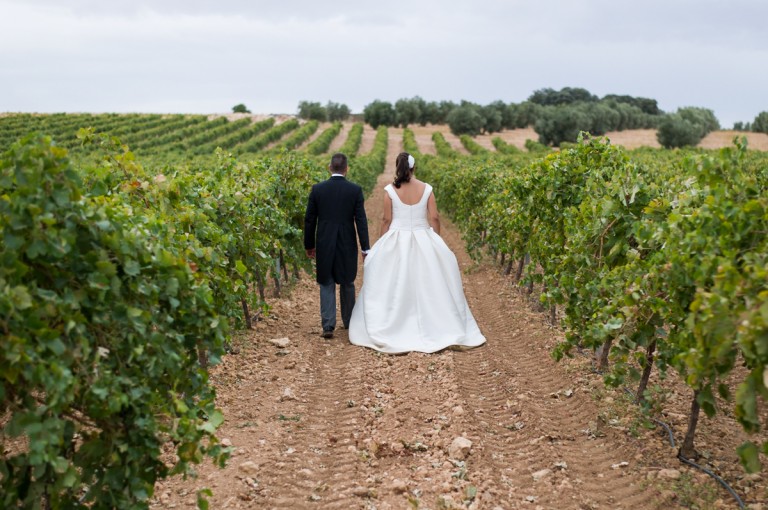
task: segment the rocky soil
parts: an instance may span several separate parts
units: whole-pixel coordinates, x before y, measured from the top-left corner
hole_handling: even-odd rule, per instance
[[[647,428],[624,391],[606,389],[600,376],[592,372],[589,358],[581,357],[556,363],[548,353],[563,335],[522,291],[490,261],[475,263],[465,252],[459,232],[444,218],[443,236],[459,258],[469,303],[488,343],[469,352],[448,350],[435,354],[385,355],[349,344],[345,329],[328,341],[319,336],[319,293],[312,277],[304,275],[283,298],[272,300],[271,314],[235,339],[240,353],[227,356],[213,371],[219,405],[227,417],[218,434],[233,452],[226,468],[220,470],[209,463],[200,464],[196,479],[172,479],[157,484],[153,508],[194,508],[198,489],[212,488],[211,508],[468,509],[555,509],[736,508],[730,496],[707,476],[680,464],[663,431]],[[701,421],[698,446],[710,457],[703,459],[729,480],[751,508],[761,508],[768,495],[763,475],[744,476],[733,452],[743,437],[733,419],[724,415]],[[664,414],[680,440],[685,429],[685,412],[690,396],[683,385],[669,380],[663,383],[666,399]],[[367,206],[373,239],[377,236],[384,185],[392,180],[392,168],[387,169]],[[401,149],[401,130],[390,130],[390,163]],[[365,128],[369,144],[372,132]]]

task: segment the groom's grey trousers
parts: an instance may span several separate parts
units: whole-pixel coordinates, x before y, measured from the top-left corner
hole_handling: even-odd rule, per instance
[[[320,284],[320,294],[321,318],[323,330],[331,330],[335,329],[336,323],[336,299],[335,294],[336,284],[332,281],[327,284]],[[345,328],[348,328],[355,302],[355,290],[354,283],[339,284],[339,290],[342,320]]]

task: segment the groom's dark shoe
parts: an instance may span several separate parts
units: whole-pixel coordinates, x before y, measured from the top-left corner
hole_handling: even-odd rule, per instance
[[[334,330],[332,329],[324,329],[322,335],[322,337],[328,339],[333,338],[334,334]]]

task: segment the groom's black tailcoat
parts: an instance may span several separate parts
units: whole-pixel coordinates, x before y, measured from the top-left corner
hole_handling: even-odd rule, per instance
[[[313,186],[308,201],[305,217],[304,244],[306,249],[316,248],[317,283],[327,284],[332,281],[338,284],[354,283],[357,272],[358,252],[356,238],[359,237],[360,249],[366,250],[370,249],[367,220],[364,208],[364,199],[362,189],[359,185],[349,182],[343,177],[335,176]],[[357,225],[357,236],[354,230]]]

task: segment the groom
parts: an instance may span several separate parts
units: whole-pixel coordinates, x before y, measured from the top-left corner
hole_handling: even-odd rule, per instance
[[[340,286],[340,293],[341,314],[344,327],[348,328],[355,301],[355,291],[354,282],[357,272],[357,253],[356,236],[364,258],[370,247],[362,187],[346,180],[348,162],[345,154],[337,153],[332,156],[329,168],[331,175],[329,179],[313,186],[309,197],[305,216],[304,245],[308,256],[316,259],[316,275],[320,290],[321,318],[324,338],[332,338],[336,323],[336,304],[335,293],[336,283]],[[357,225],[357,236],[354,230]]]

